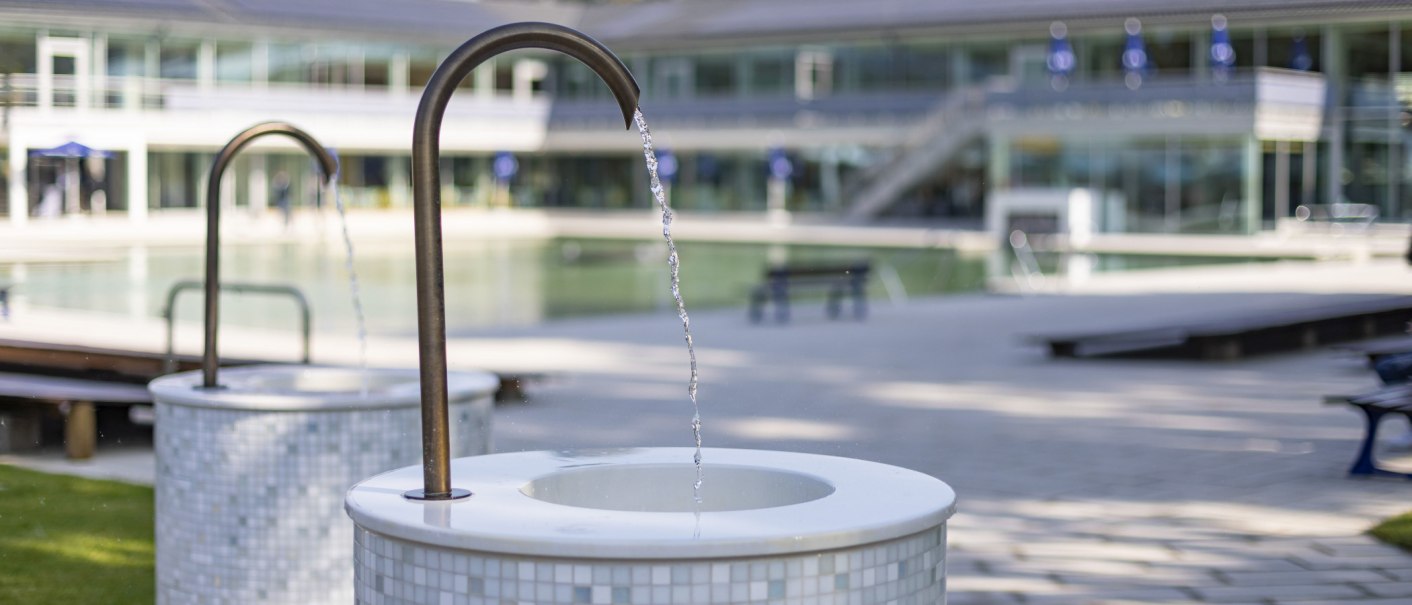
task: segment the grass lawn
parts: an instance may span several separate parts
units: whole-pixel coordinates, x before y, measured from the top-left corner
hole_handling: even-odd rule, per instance
[[[45,474],[0,464],[0,603],[59,603],[152,604],[155,599],[154,563],[153,490],[149,487]]]
[[[1369,533],[1380,540],[1412,552],[1412,511],[1388,519],[1371,529]]]

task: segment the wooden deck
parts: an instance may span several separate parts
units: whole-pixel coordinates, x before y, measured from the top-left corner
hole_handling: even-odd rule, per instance
[[[0,409],[15,417],[13,426],[0,429],[12,431],[4,441],[12,447],[39,446],[41,418],[52,417],[56,409],[63,420],[63,431],[66,454],[74,460],[93,456],[97,441],[97,406],[125,406],[151,404],[146,385],[150,380],[170,372],[165,354],[5,339],[0,339]],[[200,368],[200,357],[176,356],[177,372]],[[223,366],[256,363],[249,360],[224,360]]]

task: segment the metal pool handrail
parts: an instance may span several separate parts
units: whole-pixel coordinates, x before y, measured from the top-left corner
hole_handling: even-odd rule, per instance
[[[282,294],[294,299],[299,307],[301,316],[302,355],[301,363],[308,365],[311,361],[311,306],[306,296],[297,288],[287,285],[225,282],[219,285],[217,292]],[[204,289],[205,285],[203,281],[195,280],[183,280],[175,283],[169,290],[163,312],[163,317],[166,323],[166,355],[163,372],[170,373],[176,370],[174,330],[177,297],[182,291]]]

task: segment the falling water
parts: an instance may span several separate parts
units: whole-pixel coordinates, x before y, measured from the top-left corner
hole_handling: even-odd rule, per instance
[[[671,291],[677,307],[677,313],[682,322],[690,363],[690,377],[688,385],[688,395],[693,407],[693,416],[691,422],[695,444],[694,462],[696,467],[696,480],[693,487],[693,495],[698,504],[702,502],[701,489],[703,483],[701,421],[699,407],[697,402],[698,370],[690,327],[690,322],[680,290],[679,277],[680,261],[671,232],[673,213],[665,199],[663,187],[658,177],[657,160],[650,130],[640,109],[634,113],[634,120],[641,134],[644,155],[650,178],[651,191],[662,212],[662,232],[668,247],[668,262],[670,269]]]
[[[359,348],[359,358],[361,395],[365,398],[368,396],[369,384],[367,358],[367,337],[364,313],[361,298],[359,283],[354,264],[354,248],[349,232],[346,210],[341,200],[336,182],[327,186],[329,194],[333,199],[339,215],[346,252],[345,265],[349,280],[352,303],[355,315]]]

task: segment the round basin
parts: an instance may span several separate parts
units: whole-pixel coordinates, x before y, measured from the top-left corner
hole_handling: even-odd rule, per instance
[[[941,526],[954,511],[955,494],[946,484],[927,475],[888,465],[838,457],[760,450],[706,449],[702,502],[698,507],[692,494],[695,476],[691,448],[644,448],[606,451],[521,452],[455,459],[452,463],[453,486],[472,491],[470,498],[447,502],[420,502],[401,497],[404,492],[423,486],[420,465],[389,472],[353,486],[346,499],[345,509],[361,529],[438,547],[519,555],[630,559],[691,559],[821,551],[894,539]]]
[[[789,470],[732,465],[711,467],[710,498],[697,503],[694,492],[679,487],[693,484],[696,478],[695,465],[688,463],[671,464],[629,464],[594,466],[568,469],[531,480],[520,491],[525,495],[540,501],[566,506],[592,509],[662,513],[745,511],[801,504],[822,498],[834,492],[833,485],[819,477]]]
[[[376,408],[418,406],[420,402],[419,372],[409,369],[368,368],[272,364],[224,368],[218,374],[219,389],[201,389],[202,373],[197,371],[168,375],[155,380],[148,386],[155,398],[170,404],[212,408],[276,411]],[[499,380],[491,374],[479,372],[453,372],[448,375],[448,389],[453,397],[478,397],[494,393]]]

